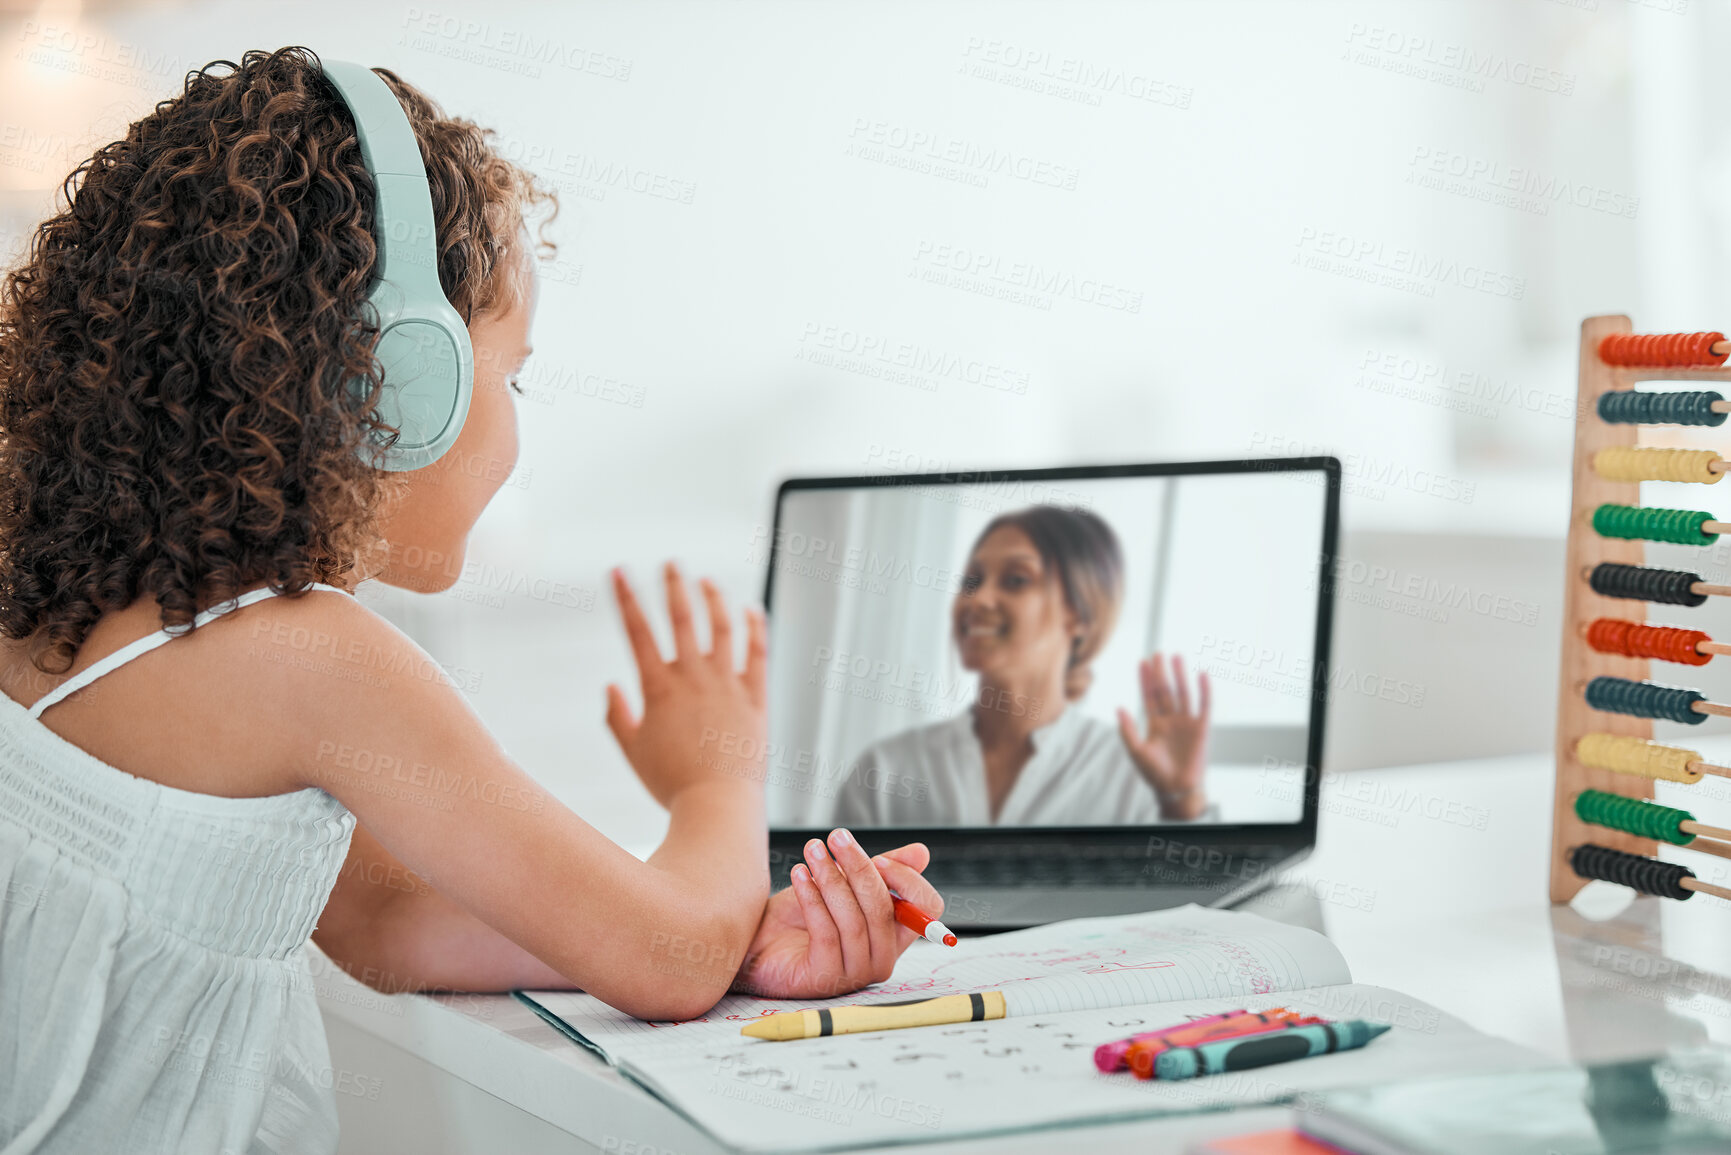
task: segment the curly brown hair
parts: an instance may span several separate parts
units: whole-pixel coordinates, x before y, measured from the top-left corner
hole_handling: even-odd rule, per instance
[[[372,350],[378,332],[361,315],[376,258],[372,179],[364,167],[351,115],[308,48],[292,47],[211,63],[66,178],[60,210],[34,230],[27,257],[0,283],[0,636],[25,640],[36,669],[63,674],[96,620],[144,595],[155,596],[165,628],[190,627],[196,612],[261,582],[290,595],[348,572],[377,540],[378,519],[398,485],[361,458],[364,440],[396,434],[374,412],[380,381]],[[413,124],[431,184],[442,287],[465,321],[508,303],[514,280],[508,273],[529,206],[556,201],[530,174],[496,153],[491,131],[445,113],[416,89],[381,68]]]

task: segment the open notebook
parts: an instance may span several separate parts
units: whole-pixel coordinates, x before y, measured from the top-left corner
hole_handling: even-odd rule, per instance
[[[581,992],[519,992],[519,998],[728,1146],[747,1151],[831,1150],[1282,1101],[1304,1091],[1350,1087],[1421,1075],[1509,1070],[1554,1065],[1538,1053],[1480,1033],[1433,1008],[1383,988],[1352,985],[1344,959],[1323,935],[1252,915],[1190,906],[1129,916],[1075,920],[964,941],[953,949],[917,941],[902,957],[890,981],[838,1000],[807,1001],[728,996],[701,1019],[675,1024],[638,1021]],[[1277,1005],[1337,1019],[1361,1018],[1390,1023],[1394,1028],[1366,1048],[1220,1076],[1168,1083],[1098,1073],[1091,1058],[1098,1043],[1237,1007],[1261,1011]],[[995,1021],[775,1042],[741,1037],[743,1023],[782,1010],[880,1002],[991,989],[1004,991],[1009,1017]]]

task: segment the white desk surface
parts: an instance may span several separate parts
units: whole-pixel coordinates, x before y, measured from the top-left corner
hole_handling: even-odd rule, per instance
[[[1562,1059],[1594,1061],[1650,1056],[1670,1046],[1731,1041],[1731,976],[1731,963],[1731,905],[1704,896],[1683,904],[1643,898],[1608,921],[1594,922],[1546,902],[1552,769],[1550,756],[1530,755],[1324,776],[1317,852],[1288,875],[1289,886],[1248,908],[1321,927],[1341,948],[1356,981],[1399,989],[1491,1032]],[[511,996],[385,996],[367,989],[326,963],[315,977],[337,1074],[354,1074],[336,1085],[365,1090],[338,1095],[344,1152],[619,1152],[623,1155],[691,1155],[722,1150],[704,1133],[560,1034]],[[911,1152],[1031,1152],[1067,1149],[1085,1137],[1090,1153],[1182,1151],[1194,1139],[1285,1125],[1287,1109],[1271,1108],[900,1148]],[[1673,850],[1705,879],[1724,882],[1731,863]],[[1696,812],[1707,823],[1727,817],[1705,803]]]

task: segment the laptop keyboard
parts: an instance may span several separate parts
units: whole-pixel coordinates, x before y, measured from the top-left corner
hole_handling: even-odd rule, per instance
[[[925,875],[938,890],[949,887],[1145,887],[1171,884],[1158,878],[1144,855],[1107,859],[1083,859],[1079,857],[1038,857],[1034,859],[958,859],[932,862]]]
[[[1262,863],[1279,861],[1278,848],[1258,848],[1247,854],[1241,849],[1234,855],[1229,876],[1192,869],[1139,851],[1093,850],[1078,853],[1074,848],[1030,847],[993,847],[993,853],[939,853],[924,874],[939,891],[966,888],[1182,888],[1209,889],[1256,878]],[[788,885],[789,862],[773,870],[777,889]]]
[[[1060,856],[968,858],[938,859],[925,873],[938,890],[965,887],[1183,887],[1219,885],[1220,877],[1150,861],[1145,855],[1098,857]]]

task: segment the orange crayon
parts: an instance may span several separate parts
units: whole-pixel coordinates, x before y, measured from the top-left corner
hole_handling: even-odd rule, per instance
[[[1282,1008],[1263,1012],[1249,1012],[1224,1021],[1162,1034],[1158,1037],[1132,1044],[1125,1057],[1125,1064],[1140,1080],[1153,1078],[1156,1059],[1165,1050],[1284,1029],[1291,1026],[1319,1023],[1324,1021],[1315,1016],[1307,1016]]]

